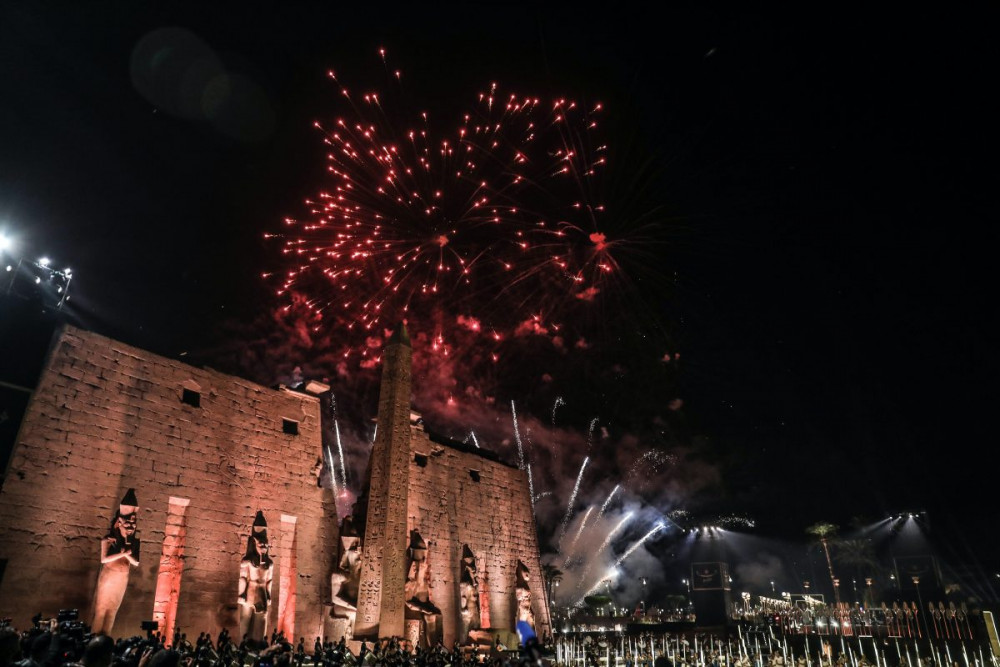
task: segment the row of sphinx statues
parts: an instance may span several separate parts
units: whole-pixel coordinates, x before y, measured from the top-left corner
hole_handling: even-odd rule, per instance
[[[110,634],[127,588],[131,569],[139,565],[140,543],[136,530],[139,505],[134,489],[129,489],[120,502],[107,534],[101,541],[101,566],[94,597],[93,632]],[[257,511],[240,565],[237,601],[239,620],[239,635],[260,641],[266,637],[274,570],[267,533],[267,523],[262,512]],[[431,577],[427,558],[429,546],[417,530],[411,530],[407,553],[407,574],[404,591],[407,637],[415,647],[432,645],[442,638],[441,611],[431,599]],[[332,633],[350,639],[356,614],[361,571],[362,543],[351,517],[346,517],[342,522],[337,566],[331,577],[331,601],[329,614]],[[475,640],[477,632],[483,629],[483,614],[480,608],[480,584],[476,556],[468,545],[463,545],[459,573],[459,610],[460,626],[456,635],[462,643]],[[522,561],[517,561],[515,596],[516,608],[514,622],[525,621],[534,626],[529,570]]]
[[[407,573],[404,587],[405,615],[407,638],[413,646],[430,646],[442,639],[441,611],[431,599],[431,582],[427,543],[417,530],[411,530],[407,552]],[[362,553],[361,539],[351,517],[346,517],[341,525],[338,567],[331,577],[332,601],[330,615],[334,622],[332,633],[350,639],[357,611],[358,590],[360,586]],[[488,635],[479,631],[483,630],[483,614],[480,608],[480,582],[476,556],[468,544],[462,546],[459,579],[459,613],[460,625],[455,637],[464,644]],[[525,621],[534,627],[534,620],[531,603],[530,572],[523,562],[518,560],[515,585],[516,615],[515,621]]]

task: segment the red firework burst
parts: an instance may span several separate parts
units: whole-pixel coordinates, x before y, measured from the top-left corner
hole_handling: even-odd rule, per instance
[[[396,321],[442,309],[453,324],[469,331],[490,333],[496,341],[526,321],[549,322],[560,316],[561,304],[593,301],[617,266],[610,252],[615,244],[600,229],[599,181],[608,150],[598,137],[601,105],[501,92],[496,83],[474,97],[468,109],[455,115],[458,124],[440,131],[428,112],[409,113],[400,88],[401,73],[391,72],[389,92],[372,91],[354,94],[330,72],[330,79],[340,87],[345,114],[326,122],[315,123],[327,148],[328,182],[307,204],[307,215],[286,219],[283,232],[267,236],[281,238],[290,267],[274,276],[281,281],[276,292],[306,310],[314,330],[333,325],[364,335],[376,334]]]

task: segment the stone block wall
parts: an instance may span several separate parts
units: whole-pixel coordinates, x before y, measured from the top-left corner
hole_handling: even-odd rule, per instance
[[[27,627],[33,614],[54,615],[61,608],[77,608],[88,623],[100,562],[100,541],[107,533],[120,499],[128,488],[134,488],[140,505],[137,534],[141,540],[140,566],[134,569],[112,633],[120,636],[138,633],[141,620],[172,620],[188,635],[227,627],[236,635],[239,567],[256,510],[264,511],[275,569],[269,628],[276,627],[281,601],[281,626],[309,638],[322,634],[322,615],[336,550],[336,518],[332,492],[318,488],[312,468],[321,454],[320,404],[316,398],[290,391],[274,390],[208,369],[199,369],[69,326],[59,333],[27,412],[0,493],[0,558],[8,561],[0,586],[0,616],[11,616],[18,627]],[[182,401],[184,388],[201,395],[198,408]],[[298,423],[298,436],[283,432],[284,418]]]
[[[529,570],[536,633],[541,636],[550,632],[549,617],[542,580],[536,526],[530,499],[526,472],[470,451],[466,451],[433,442],[420,425],[411,428],[408,512],[409,529],[418,531],[427,543],[431,601],[441,609],[444,644],[451,647],[460,626],[460,599],[459,580],[463,545],[468,545],[476,557],[484,629],[514,631],[516,610],[515,591],[517,562],[522,561]],[[426,455],[426,465],[418,465],[415,455]],[[478,472],[478,481],[474,480],[471,471]]]

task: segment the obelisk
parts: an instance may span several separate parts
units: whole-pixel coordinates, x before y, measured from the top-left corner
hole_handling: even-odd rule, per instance
[[[407,504],[410,443],[411,346],[405,326],[401,323],[390,338],[384,351],[376,437],[372,453],[366,524],[356,618],[353,635],[357,638],[404,636],[404,589],[406,577],[406,553],[408,542]]]

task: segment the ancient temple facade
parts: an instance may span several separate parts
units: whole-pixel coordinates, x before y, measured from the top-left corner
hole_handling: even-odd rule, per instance
[[[404,327],[399,327],[384,351],[377,433],[365,486],[353,515],[339,520],[331,492],[318,484],[322,451],[320,402],[317,396],[284,388],[270,389],[233,376],[194,367],[76,328],[66,327],[58,333],[28,407],[0,491],[0,615],[25,628],[36,613],[54,617],[58,609],[79,608],[81,619],[116,636],[137,634],[143,621],[156,620],[164,634],[229,631],[258,638],[278,628],[289,637],[366,639],[404,635],[415,644],[490,643],[495,636],[515,646],[514,628],[520,619],[532,624],[541,637],[551,631],[526,473],[502,461],[495,453],[434,435],[411,410],[411,347]]]
[[[253,634],[280,628],[290,637],[321,635],[337,545],[337,520],[332,493],[318,486],[314,467],[321,453],[320,400],[304,393],[266,388],[236,377],[187,365],[80,329],[65,327],[56,337],[21,426],[0,494],[0,617],[11,617],[17,627],[27,628],[36,612],[52,618],[60,609],[77,608],[81,619],[117,636],[139,634],[141,621],[156,620],[169,637],[176,628],[188,634],[228,627],[234,636],[243,625]]]
[[[342,531],[340,565],[334,588],[343,587],[331,615],[335,628],[329,633],[364,638],[405,635],[415,646],[442,640],[445,644],[485,642],[498,635],[509,645],[517,645],[513,634],[518,620],[528,621],[540,637],[550,633],[549,608],[543,590],[536,526],[525,472],[503,462],[495,453],[428,433],[420,416],[411,411],[410,344],[404,327],[397,329],[384,354],[377,433],[369,466],[368,487]]]

